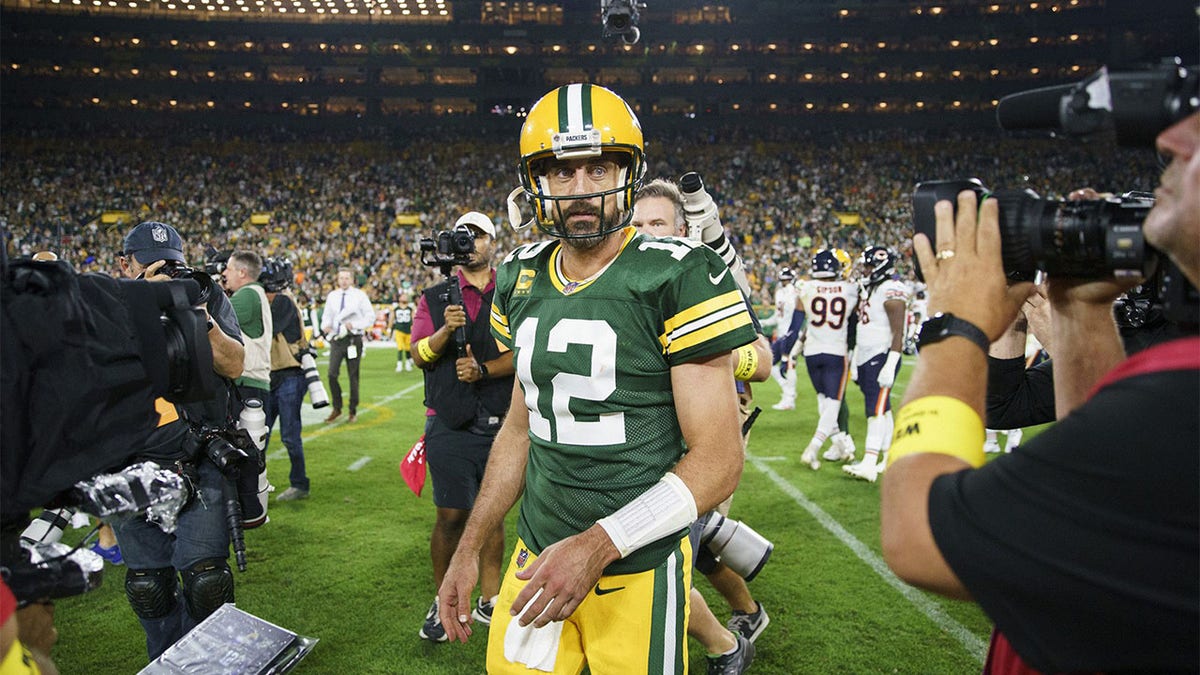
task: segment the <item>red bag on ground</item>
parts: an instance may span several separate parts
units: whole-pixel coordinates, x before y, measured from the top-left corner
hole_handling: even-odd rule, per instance
[[[425,449],[424,434],[410,449],[399,465],[399,471],[408,486],[419,498],[426,480]]]

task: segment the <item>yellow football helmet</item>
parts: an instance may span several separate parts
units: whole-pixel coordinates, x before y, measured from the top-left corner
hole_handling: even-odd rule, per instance
[[[552,209],[561,208],[559,202],[600,197],[602,213],[605,197],[616,196],[618,212],[623,212],[614,225],[602,228],[601,235],[620,229],[629,223],[632,215],[633,196],[640,187],[646,171],[643,136],[639,121],[630,107],[620,96],[601,86],[588,84],[569,84],[555,89],[544,96],[530,109],[521,131],[519,172],[522,188],[534,210],[534,218],[543,232],[555,237],[592,236],[596,235],[572,235],[555,226]],[[550,195],[541,161],[551,158],[566,159],[597,157],[606,153],[615,154],[621,167],[617,187],[597,193],[556,197]]]
[[[849,252],[839,248],[835,248],[831,251],[840,263],[842,268],[841,279],[849,279],[853,268],[853,259]]]

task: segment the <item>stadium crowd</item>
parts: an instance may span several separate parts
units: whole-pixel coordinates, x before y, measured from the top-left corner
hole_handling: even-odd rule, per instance
[[[352,267],[356,283],[377,303],[395,302],[403,291],[431,286],[441,275],[420,263],[418,240],[448,227],[466,210],[481,209],[499,223],[507,222],[505,196],[516,184],[511,143],[478,133],[426,128],[409,131],[375,129],[302,135],[292,131],[247,132],[150,126],[143,128],[47,128],[11,130],[0,150],[0,224],[7,228],[17,256],[50,248],[81,271],[116,272],[122,232],[132,223],[153,219],[175,225],[191,248],[188,260],[203,261],[207,245],[223,251],[249,247],[268,257],[287,257],[295,264],[297,298],[302,305],[315,304],[332,289],[338,266]],[[780,266],[807,268],[812,253],[823,247],[841,247],[856,255],[874,243],[898,250],[902,275],[912,269],[909,195],[920,180],[975,176],[995,187],[1028,187],[1044,196],[1063,196],[1082,184],[1116,192],[1151,189],[1156,171],[1150,153],[1044,140],[995,139],[992,132],[938,134],[899,129],[839,133],[762,126],[697,132],[684,129],[650,135],[659,147],[652,149],[648,178],[698,171],[720,205],[721,220],[740,245],[758,301],[769,306]],[[505,251],[538,235],[501,228],[498,244]],[[399,224],[402,214],[420,225]]]

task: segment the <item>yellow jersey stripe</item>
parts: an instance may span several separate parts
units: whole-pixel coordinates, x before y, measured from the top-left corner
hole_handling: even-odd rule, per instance
[[[510,331],[507,325],[500,320],[495,313],[492,313],[490,319],[490,327],[500,336],[507,340],[511,340],[512,338]]]
[[[687,323],[735,304],[744,306],[744,301],[740,291],[736,289],[687,308],[678,313],[664,322],[665,333],[670,334],[679,327]]]
[[[669,348],[671,352],[678,352],[704,342],[751,323],[749,314],[744,311],[739,314],[719,320],[701,329],[692,331],[677,339],[670,340]]]

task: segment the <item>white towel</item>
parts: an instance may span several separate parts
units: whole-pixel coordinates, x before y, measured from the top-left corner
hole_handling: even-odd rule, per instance
[[[527,626],[521,626],[517,617],[512,617],[504,635],[504,657],[510,662],[523,664],[529,668],[546,672],[553,672],[563,625],[561,621],[552,622],[541,628],[536,628],[532,623]],[[539,591],[530,602],[532,603],[542,591]]]

